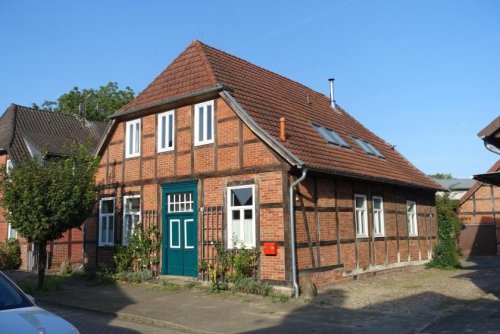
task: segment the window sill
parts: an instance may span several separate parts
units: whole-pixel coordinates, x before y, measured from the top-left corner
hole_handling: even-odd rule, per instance
[[[126,154],[125,159],[131,159],[140,157],[140,154],[136,154],[138,155],[131,155],[127,156]]]
[[[195,142],[194,145],[195,149],[197,147],[213,144],[214,143],[213,139],[212,141],[202,142]]]

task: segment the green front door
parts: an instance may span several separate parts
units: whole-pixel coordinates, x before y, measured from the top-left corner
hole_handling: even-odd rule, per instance
[[[197,181],[179,182],[162,184],[162,199],[163,215],[162,228],[163,232],[162,245],[162,274],[198,277],[197,264],[197,254],[198,250],[197,243]]]

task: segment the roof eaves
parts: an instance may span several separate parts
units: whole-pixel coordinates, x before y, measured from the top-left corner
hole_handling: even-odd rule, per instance
[[[220,95],[224,100],[234,111],[247,126],[262,140],[284,158],[287,162],[296,167],[300,168],[304,167],[304,162],[280,143],[277,139],[272,136],[266,131],[258,124],[249,115],[244,109],[228,91],[221,91]]]
[[[446,187],[440,186],[442,187],[433,187],[410,183],[382,177],[376,177],[355,173],[349,173],[341,171],[332,170],[319,168],[315,167],[311,167],[308,169],[312,172],[315,172],[323,174],[332,174],[345,177],[358,179],[359,180],[377,182],[381,182],[398,186],[402,186],[407,187],[414,189],[427,190],[436,192],[437,191],[448,191]]]
[[[118,123],[116,119],[113,119],[111,123],[108,126],[104,133],[101,137],[98,144],[95,149],[94,154],[95,157],[101,156],[103,148],[107,145],[107,143],[109,140],[110,135],[114,130],[116,127],[117,123]]]

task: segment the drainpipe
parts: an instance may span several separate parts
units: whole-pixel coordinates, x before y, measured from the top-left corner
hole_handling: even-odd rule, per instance
[[[290,197],[290,238],[291,242],[292,262],[292,278],[295,291],[295,297],[299,297],[299,287],[297,279],[296,251],[295,232],[294,209],[294,187],[300,183],[305,179],[308,169],[304,167],[301,177],[295,181],[290,185],[290,191],[289,189]]]

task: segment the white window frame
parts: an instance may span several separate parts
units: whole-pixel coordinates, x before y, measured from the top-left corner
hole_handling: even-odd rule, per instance
[[[194,119],[194,145],[197,146],[202,145],[209,144],[214,142],[214,126],[215,128],[214,120],[214,116],[215,112],[214,107],[214,100],[196,104],[195,106]],[[207,106],[211,106],[211,127],[210,131],[211,135],[211,139],[207,139],[208,130],[207,111]],[[203,130],[204,138],[199,138],[199,132],[200,126],[201,125]],[[200,124],[200,112],[199,108],[202,108],[203,118],[203,124]]]
[[[10,175],[13,168],[13,164],[11,159],[7,159],[6,164],[6,171],[7,175]]]
[[[174,109],[169,111],[158,114],[157,121],[158,119],[157,136],[158,136],[157,141],[157,152],[163,152],[170,151],[174,150],[175,144],[175,118]],[[169,121],[170,117],[168,116],[172,116],[172,135],[169,130],[170,126]],[[169,139],[170,135],[172,136],[172,145],[168,146]],[[165,147],[162,146],[162,137],[165,136]],[[162,127],[162,120],[165,119],[165,128]]]
[[[408,236],[418,236],[418,223],[417,206],[415,201],[411,201],[407,200],[406,202],[407,208],[407,220]],[[412,203],[413,205],[414,211],[409,211],[409,207]]]
[[[227,205],[227,218],[228,248],[232,250],[235,246],[239,248],[244,248],[248,249],[256,247],[256,208],[255,185],[250,185],[232,186],[227,188],[227,195],[226,199]],[[251,209],[252,211],[252,243],[248,244],[244,244],[242,243],[234,245],[232,241],[233,240],[232,223],[232,214],[233,210],[239,210],[242,223],[243,225],[244,219],[244,211]],[[242,189],[244,188],[251,188],[252,192],[252,205],[240,206],[235,207],[231,205],[231,191],[235,189]],[[239,230],[244,231],[244,226]]]
[[[354,200],[354,205],[356,232],[356,238],[365,238],[369,236],[368,231],[368,224],[367,203],[367,199],[366,195],[356,194],[355,193]],[[356,199],[358,198],[362,198],[363,200],[363,207],[358,209],[356,206]],[[362,216],[360,217],[364,220],[360,222],[358,216],[358,211]]]
[[[123,218],[122,223],[123,221],[122,228],[122,245],[128,245],[128,237],[133,235],[136,225],[137,225],[141,223],[141,196],[139,195],[126,195],[128,196],[123,196]],[[131,199],[136,199],[134,198],[139,198],[139,211],[135,212],[130,212],[126,211],[126,205],[127,201]],[[130,234],[129,234],[125,224],[127,215],[139,216],[138,222],[136,224],[132,224]]]
[[[373,225],[374,236],[377,237],[383,237],[385,234],[384,208],[383,197],[379,196],[374,196],[372,197],[373,219]],[[380,209],[376,209],[375,206],[375,200],[380,200]]]
[[[137,119],[130,121],[126,122],[126,128],[125,153],[125,157],[128,158],[138,157],[140,155],[141,147],[141,119]],[[132,150],[130,150],[130,145],[134,143]],[[133,128],[132,133],[130,130],[130,126],[134,127]]]
[[[7,240],[13,239],[17,239],[18,238],[18,234],[16,229],[14,229],[10,223],[8,223]]]
[[[116,224],[115,209],[115,197],[104,197],[106,198],[101,198],[99,204],[99,220],[98,233],[99,237],[98,244],[100,246],[109,246],[114,244],[114,237]],[[111,240],[107,240],[104,242],[102,237],[103,237],[102,229],[103,219],[104,216],[109,217],[113,217],[113,233],[111,237]],[[102,212],[102,204],[104,201],[108,201],[110,200],[114,201],[113,202],[113,212],[104,214]],[[107,232],[109,229],[109,224],[106,229]],[[104,235],[109,236],[109,232]]]

